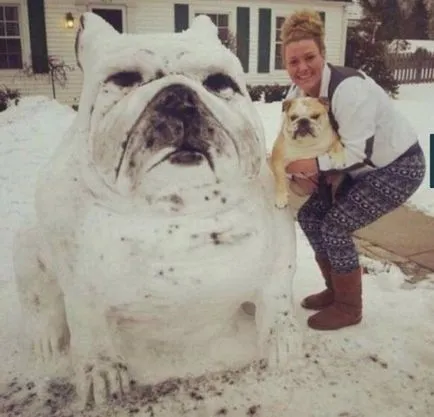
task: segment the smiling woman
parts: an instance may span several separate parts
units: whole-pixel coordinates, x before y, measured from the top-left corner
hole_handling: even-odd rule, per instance
[[[284,63],[289,75],[295,84],[312,96],[318,96],[325,57],[324,28],[319,14],[313,14],[301,13],[293,16],[293,19],[287,19],[284,23],[281,30],[281,36],[283,40],[282,47],[282,56]]]
[[[319,14],[312,10],[301,10],[287,17],[281,29],[283,63],[295,87],[288,94],[287,99],[308,96],[327,100],[329,104],[328,114],[331,125],[340,138],[343,148],[343,157],[337,162],[329,151],[315,158],[304,156],[286,166],[286,172],[294,177],[294,181],[311,196],[298,211],[298,220],[312,247],[327,288],[322,292],[306,297],[302,302],[303,307],[320,311],[309,318],[308,325],[317,330],[333,330],[359,323],[362,318],[362,298],[361,271],[356,248],[352,238],[352,233],[364,227],[403,204],[417,189],[423,180],[425,171],[425,159],[415,131],[408,121],[399,114],[384,90],[363,72],[351,68],[336,66],[326,62],[326,53],[324,39],[324,25]],[[318,176],[318,187],[313,191],[296,179],[307,172]],[[337,173],[343,174],[347,177],[332,199],[328,181]]]

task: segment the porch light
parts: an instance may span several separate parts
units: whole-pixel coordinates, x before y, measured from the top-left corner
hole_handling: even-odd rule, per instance
[[[67,12],[65,15],[65,27],[70,29],[74,27],[74,17],[71,12]]]

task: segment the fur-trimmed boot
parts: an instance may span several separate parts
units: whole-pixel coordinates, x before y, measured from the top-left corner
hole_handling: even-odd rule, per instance
[[[326,289],[318,293],[310,295],[303,299],[301,303],[301,306],[307,309],[320,310],[332,304],[334,300],[334,296],[331,281],[331,272],[332,268],[329,259],[325,257],[322,258],[318,257],[314,257],[318,265],[322,275],[325,281]]]
[[[362,270],[359,268],[347,273],[343,273],[339,274],[332,271],[331,275],[331,279],[334,292],[334,302],[328,307],[309,317],[308,322],[309,327],[318,330],[335,330],[344,327],[357,324],[362,320],[362,286],[361,282]]]

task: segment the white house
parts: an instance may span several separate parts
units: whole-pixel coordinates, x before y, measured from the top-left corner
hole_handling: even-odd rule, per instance
[[[64,88],[55,82],[56,98],[61,102],[73,104],[78,102],[81,86],[81,74],[75,63],[74,42],[77,23],[80,13],[91,10],[101,15],[121,32],[134,32],[138,33],[180,31],[188,27],[195,14],[208,14],[218,26],[221,39],[234,45],[247,75],[247,81],[251,84],[284,84],[288,82],[287,74],[281,67],[279,56],[279,28],[284,18],[293,11],[305,7],[313,8],[320,12],[325,22],[328,59],[331,63],[340,64],[344,63],[347,22],[346,10],[352,0],[315,0],[311,1],[297,0],[210,0],[0,0],[0,84],[19,89],[22,95],[37,94],[52,96],[53,91],[48,71],[48,62],[63,61],[68,67],[65,72],[68,79]]]

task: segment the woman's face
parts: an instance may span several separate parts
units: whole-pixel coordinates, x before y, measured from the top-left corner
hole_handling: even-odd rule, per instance
[[[287,71],[292,81],[308,95],[317,97],[319,93],[323,68],[325,61],[315,41],[310,39],[291,42],[285,46],[285,62]]]

